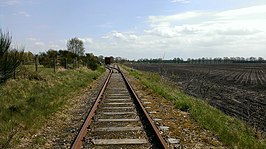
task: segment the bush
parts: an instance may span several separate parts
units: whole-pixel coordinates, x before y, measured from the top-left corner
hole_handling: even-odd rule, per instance
[[[92,54],[86,54],[86,57],[84,57],[85,61],[87,61],[87,67],[92,70],[96,70],[98,67],[99,62],[97,58],[97,57]]]
[[[11,77],[12,77],[12,75],[20,64],[23,58],[23,52],[20,52],[14,49],[12,51],[10,45],[11,45],[12,37],[8,34],[10,33],[3,33],[1,29],[0,31],[0,83],[4,82],[6,80]]]
[[[93,62],[94,61],[90,61],[87,63],[87,67],[92,70],[96,70],[98,66],[97,63]]]

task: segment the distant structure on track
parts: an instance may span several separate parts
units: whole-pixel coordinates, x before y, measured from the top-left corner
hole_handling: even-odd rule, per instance
[[[105,64],[108,65],[109,65],[114,62],[114,58],[112,56],[110,57],[105,57]]]

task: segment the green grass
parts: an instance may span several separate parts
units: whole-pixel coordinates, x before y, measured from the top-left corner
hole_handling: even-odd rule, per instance
[[[81,89],[87,87],[90,83],[101,75],[105,70],[104,68],[100,67],[95,71],[92,71],[86,68],[82,68],[74,70],[67,70],[54,73],[53,69],[47,68],[42,68],[40,72],[37,75],[34,71],[34,68],[30,66],[26,67],[24,66],[21,70],[18,75],[18,79],[15,80],[11,79],[4,83],[0,85],[0,148],[4,146],[8,141],[10,137],[20,129],[29,130],[33,130],[38,128],[42,126],[48,116],[57,111],[73,97],[78,94]],[[38,138],[34,142],[42,142],[42,139]]]
[[[203,127],[215,133],[223,143],[227,146],[231,148],[238,147],[238,148],[255,149],[262,149],[266,148],[266,140],[260,136],[261,133],[256,131],[248,126],[247,124],[235,118],[226,115],[222,112],[212,107],[204,101],[191,96],[187,95],[177,88],[179,87],[174,84],[161,78],[160,75],[153,73],[136,71],[124,66],[123,67],[128,71],[130,75],[132,75],[140,81],[145,87],[152,89],[156,93],[160,95],[169,100],[174,101],[175,107],[181,110],[189,112],[194,120]]]

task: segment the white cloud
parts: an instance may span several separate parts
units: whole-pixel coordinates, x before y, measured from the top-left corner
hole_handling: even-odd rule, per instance
[[[26,17],[30,17],[30,13],[29,15],[28,13],[24,11],[21,11],[16,13],[13,15],[18,15]]]
[[[153,24],[158,23],[168,23],[168,24],[175,21],[175,22],[183,20],[185,20],[198,17],[203,15],[203,13],[201,12],[195,12],[189,11],[191,12],[186,12],[172,15],[164,16],[149,16],[147,21]]]
[[[126,40],[126,38],[122,33],[118,32],[113,32],[111,36],[112,37],[123,40]]]
[[[50,44],[50,49],[52,49],[56,50],[60,49],[60,46],[56,44],[52,44],[51,46]]]
[[[188,0],[171,0],[171,3],[190,3],[192,1]]]
[[[91,38],[87,38],[89,37],[85,38],[78,38],[84,42],[82,43],[88,44],[86,43],[91,44],[93,43],[93,39]]]
[[[39,46],[43,46],[46,45],[42,42],[38,42],[40,41],[36,42],[35,41],[35,45]]]
[[[255,6],[244,8],[237,9],[233,10],[230,10],[222,12],[216,14],[217,17],[220,17],[224,19],[230,19],[240,17],[239,19],[255,19],[260,18],[258,19],[265,18],[264,16],[261,16],[261,14],[265,14],[266,12],[266,5],[261,5],[259,6]]]
[[[37,41],[37,39],[32,37],[28,37],[27,39],[26,37],[26,40],[31,41]]]
[[[0,0],[0,6],[11,6],[15,5],[20,4],[20,1],[18,0]]]
[[[246,57],[255,56],[261,56],[266,57],[266,19],[263,17],[266,16],[266,6],[256,6],[252,7],[218,12],[195,12],[191,11],[167,16],[149,16],[146,21],[149,25],[149,28],[145,29],[142,33],[135,34],[134,32],[124,32],[114,31],[103,37],[103,41],[99,41],[98,46],[99,49],[110,50],[115,54],[123,53],[125,55],[130,58],[157,57],[162,57],[163,53],[166,52],[166,58],[181,57],[187,58],[188,57],[205,57],[242,56]],[[134,36],[135,40],[132,40]]]
[[[165,58],[183,57],[184,58],[213,57],[236,56],[250,57],[251,56],[261,56],[266,58],[266,20],[264,16],[266,16],[266,6],[264,5],[218,12],[195,11],[186,12],[165,16],[151,16],[146,18],[147,28],[144,30],[136,32],[132,31],[112,31],[104,35],[100,38],[93,38],[89,37],[79,38],[86,43],[85,46],[86,52],[92,52],[96,55],[102,55],[107,56],[109,55],[126,57],[130,59],[163,57],[165,52]],[[61,40],[52,44],[43,43],[38,45],[43,45],[44,50],[54,47],[59,47],[56,49],[65,49],[67,40]],[[40,40],[30,41],[28,42],[40,42]],[[35,49],[42,46],[34,46]]]
[[[138,38],[138,36],[136,35],[129,35],[129,39],[133,40],[137,40]]]
[[[115,40],[127,41],[128,42],[133,41],[138,39],[138,36],[134,34],[132,33],[134,32],[122,32],[124,33],[116,31],[113,31],[107,35],[101,37],[104,39]]]
[[[61,43],[66,44],[67,44],[68,40],[69,39],[63,39],[58,41]]]

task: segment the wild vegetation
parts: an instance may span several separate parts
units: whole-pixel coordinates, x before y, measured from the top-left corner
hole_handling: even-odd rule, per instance
[[[123,67],[128,70],[130,74],[137,78],[143,85],[153,90],[154,92],[175,103],[175,107],[183,111],[188,111],[191,115],[202,127],[212,131],[213,132],[218,135],[219,139],[228,146],[232,148],[236,147],[239,148],[259,148],[261,149],[266,148],[266,140],[264,135],[260,132],[255,130],[250,127],[244,122],[233,117],[228,116],[219,110],[211,106],[205,101],[186,94],[178,88],[176,84],[164,78],[157,73],[145,72],[141,72],[134,69],[127,67]]]
[[[0,28],[0,83],[4,82],[6,80],[11,77],[12,77],[15,72],[16,68],[20,65],[23,55],[23,51],[19,52],[19,51],[15,49],[11,49],[11,41],[12,39],[9,33],[4,33]]]
[[[89,70],[91,69],[81,68],[73,70],[64,70],[54,73],[52,68],[43,68],[42,71],[36,74],[33,66],[22,66],[24,71],[17,75],[23,76],[23,79],[12,80],[8,80],[3,84],[1,84],[0,93],[1,96],[0,101],[1,102],[0,109],[0,147],[6,148],[5,147],[16,133],[21,130],[34,129],[39,127],[45,122],[45,118],[49,116],[54,112],[60,109],[64,104],[78,93],[80,89],[86,87],[102,73],[104,72],[104,68],[100,67],[95,71]]]
[[[81,66],[85,66],[92,70],[96,70],[99,65],[103,62],[103,56],[99,57],[94,56],[92,53],[88,53],[84,54],[84,46],[82,40],[75,37],[69,40],[67,44],[67,50],[58,50],[50,49],[46,52],[41,52],[35,55],[30,52],[24,52],[24,50],[20,50],[20,51],[16,49],[11,47],[12,39],[11,35],[7,32],[6,34],[0,30],[0,83],[1,83],[12,77],[16,79],[16,73],[21,70],[16,69],[21,65],[35,65],[36,72],[38,72],[38,66],[49,68],[54,68],[54,73],[57,67],[59,68],[63,67],[66,69],[75,69]]]
[[[82,88],[88,87],[90,83],[101,75],[105,70],[102,66],[98,58],[92,54],[88,54],[84,55],[84,51],[77,54],[70,50],[51,50],[35,55],[30,52],[19,51],[11,49],[11,36],[7,33],[3,33],[1,30],[0,39],[0,109],[0,148],[4,148],[11,147],[10,143],[14,135],[21,130],[33,132],[44,124],[47,118],[64,106],[72,98],[77,95]],[[80,44],[82,41],[78,40]]]

